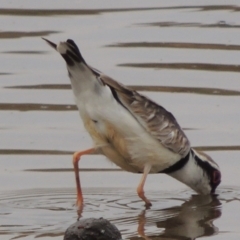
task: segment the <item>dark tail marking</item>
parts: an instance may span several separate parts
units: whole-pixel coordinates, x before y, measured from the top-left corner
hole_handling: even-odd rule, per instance
[[[66,54],[69,56],[75,61],[80,63],[82,61],[78,58],[80,57],[74,54],[76,53],[71,52],[73,51],[68,50],[67,49]]]
[[[67,65],[72,66],[74,66],[74,61],[70,58],[68,54],[61,54],[61,55],[64,59],[66,61]]]
[[[74,61],[86,63],[80,52],[78,47],[72,39],[69,39],[65,42],[67,42],[70,49],[71,49],[72,53],[69,51],[67,51],[67,55],[68,53],[72,59],[73,57]]]

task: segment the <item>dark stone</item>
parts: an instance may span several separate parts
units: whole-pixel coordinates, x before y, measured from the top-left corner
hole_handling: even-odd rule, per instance
[[[81,219],[73,224],[69,226],[65,233],[64,238],[64,240],[120,240],[121,238],[121,234],[117,228],[107,220],[102,218],[98,219],[90,218],[86,219]]]

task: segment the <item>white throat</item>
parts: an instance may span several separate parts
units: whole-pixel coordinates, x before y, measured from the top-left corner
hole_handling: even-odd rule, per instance
[[[210,193],[211,191],[210,181],[209,178],[206,173],[197,163],[192,154],[192,152],[190,152],[189,160],[188,161],[181,169],[169,174],[169,175],[183,183],[187,185],[198,193],[206,195]]]

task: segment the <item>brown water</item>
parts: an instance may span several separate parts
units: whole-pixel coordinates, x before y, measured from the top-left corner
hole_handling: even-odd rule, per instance
[[[140,176],[124,172],[105,160],[102,156],[85,156],[81,162],[81,179],[84,192],[85,202],[83,217],[104,217],[110,220],[121,230],[123,238],[138,239],[142,237],[146,239],[208,239],[240,239],[240,176],[239,172],[240,140],[240,13],[239,1],[202,1],[198,4],[191,1],[116,1],[60,1],[46,0],[42,1],[23,0],[3,2],[0,11],[0,52],[1,56],[0,69],[0,218],[0,239],[61,239],[66,228],[76,220],[75,197],[75,186],[70,155],[75,151],[91,147],[91,141],[82,124],[75,106],[64,62],[59,55],[47,46],[40,37],[46,37],[56,43],[72,37],[80,47],[82,53],[90,64],[125,84],[130,85],[164,106],[173,113],[195,147],[205,151],[215,159],[222,169],[223,180],[215,197],[202,197],[196,195],[184,185],[164,175],[152,175],[148,177],[145,188],[146,194],[153,204],[151,209],[145,210],[135,191]]]

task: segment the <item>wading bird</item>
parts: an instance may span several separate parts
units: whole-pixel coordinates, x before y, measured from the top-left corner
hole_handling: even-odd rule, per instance
[[[137,188],[137,192],[140,198],[144,201],[146,206],[151,206],[151,202],[145,197],[144,190],[144,184],[149,173],[165,173],[185,184],[200,194],[209,194],[214,193],[216,188],[221,183],[221,174],[218,165],[213,161],[211,157],[204,153],[198,152],[191,147],[188,139],[172,114],[156,103],[143,95],[116,81],[87,64],[74,41],[69,39],[65,42],[61,42],[57,45],[44,38],[44,40],[62,56],[66,63],[67,69],[75,99],[79,112],[85,127],[92,138],[94,143],[93,147],[84,151],[74,153],[73,159],[77,188],[77,205],[80,210],[83,206],[83,200],[79,176],[79,172],[78,163],[82,155],[93,153],[97,151],[104,155],[111,161],[124,170],[135,173],[141,173],[142,175],[140,182]]]

